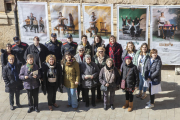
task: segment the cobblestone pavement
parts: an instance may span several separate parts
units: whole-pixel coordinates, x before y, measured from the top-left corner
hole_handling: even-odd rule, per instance
[[[141,100],[135,97],[134,98],[134,110],[131,112],[127,112],[127,109],[122,109],[122,107],[125,102],[125,97],[124,93],[120,90],[116,91],[115,102],[114,104],[115,108],[114,110],[109,109],[105,112],[103,108],[103,103],[96,103],[96,107],[89,106],[89,108],[85,107],[85,103],[79,101],[79,107],[77,111],[75,111],[71,108],[66,108],[67,102],[67,93],[65,92],[62,94],[58,92],[57,95],[57,103],[61,106],[58,108],[54,108],[54,111],[49,111],[47,103],[47,96],[44,96],[40,90],[39,99],[39,105],[40,113],[33,112],[31,113],[27,113],[28,107],[28,100],[27,95],[25,90],[21,90],[20,102],[23,107],[21,108],[17,108],[13,111],[10,110],[9,103],[9,99],[8,95],[5,91],[4,83],[2,79],[0,79],[0,120],[180,120],[180,97],[179,93],[180,89],[180,76],[174,75],[174,67],[169,67],[162,71],[162,92],[156,95],[155,103],[155,107],[152,109],[145,109],[145,104],[149,99],[149,95],[145,100]],[[1,70],[0,73],[1,75]]]

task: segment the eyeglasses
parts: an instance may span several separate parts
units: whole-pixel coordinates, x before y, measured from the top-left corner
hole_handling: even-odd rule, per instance
[[[99,51],[99,53],[103,53],[103,51]]]
[[[85,50],[80,50],[78,51],[83,52]]]

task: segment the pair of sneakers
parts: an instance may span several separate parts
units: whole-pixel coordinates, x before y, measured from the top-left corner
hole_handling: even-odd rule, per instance
[[[154,107],[154,104],[151,104],[151,101],[150,101],[145,104],[148,106],[145,106],[146,109],[150,109]]]

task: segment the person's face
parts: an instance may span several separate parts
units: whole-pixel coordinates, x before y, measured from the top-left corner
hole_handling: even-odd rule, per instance
[[[32,12],[31,15],[32,16],[33,16]]]
[[[51,37],[51,41],[54,42],[56,41],[57,37]]]
[[[132,23],[132,26],[134,26],[134,23]]]
[[[109,60],[107,63],[107,65],[109,68],[112,67],[113,64],[112,61]]]
[[[133,50],[133,45],[132,44],[128,44],[128,50],[131,51]]]
[[[35,18],[34,18],[35,20],[37,19]]]
[[[29,58],[28,60],[27,58],[27,63],[29,64],[33,64],[34,59],[33,58]]]
[[[100,41],[98,37],[95,37],[95,42],[97,43],[101,42]]]
[[[67,42],[71,43],[73,40],[72,38],[67,38]]]
[[[104,56],[104,51],[98,51],[98,52],[100,56]]]
[[[6,48],[7,52],[9,52],[13,49],[12,48],[9,44]]]
[[[152,56],[153,59],[156,59],[157,55],[157,53],[153,53]]]
[[[86,58],[86,63],[89,63],[87,64],[91,63],[91,58]]]
[[[110,43],[115,44],[115,38],[113,37],[110,38]]]
[[[139,20],[139,18],[136,19]]]
[[[59,13],[60,16],[62,16],[62,13]]]
[[[26,18],[29,19],[29,17]]]
[[[161,13],[161,16],[164,16],[164,13]]]
[[[147,49],[147,46],[145,45],[143,45],[142,50],[143,53],[146,53]]]
[[[71,55],[66,55],[66,60],[69,61],[71,60]]]
[[[126,59],[126,63],[128,66],[131,62],[131,60],[130,59]]]
[[[12,64],[14,63],[14,57],[10,57],[8,60],[9,63]]]
[[[42,20],[42,16],[40,19]]]
[[[50,65],[54,65],[54,59],[52,58],[50,58],[48,62],[49,62]]]
[[[20,41],[21,43],[20,39],[19,41],[14,44],[19,45],[20,45]]]
[[[39,45],[39,42],[36,38],[32,41],[34,41],[34,45],[37,46]]]
[[[79,52],[80,55],[83,55],[84,53],[84,49],[80,49]]]
[[[93,17],[95,14],[93,11],[92,13]]]
[[[82,40],[83,43],[87,43],[87,38],[85,37],[83,37]]]

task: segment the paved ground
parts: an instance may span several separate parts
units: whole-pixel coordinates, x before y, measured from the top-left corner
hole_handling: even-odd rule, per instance
[[[12,112],[9,108],[9,101],[8,94],[4,92],[4,83],[2,79],[0,81],[0,120],[56,120],[179,120],[180,118],[180,97],[179,93],[180,89],[180,76],[175,76],[174,73],[174,67],[164,67],[162,71],[162,88],[163,92],[159,93],[161,94],[156,95],[155,103],[155,107],[152,109],[144,109],[145,105],[145,104],[149,99],[149,95],[145,100],[141,100],[134,97],[134,110],[131,112],[127,112],[127,108],[125,110],[121,108],[123,105],[125,101],[125,97],[124,93],[120,90],[116,91],[115,102],[115,110],[108,109],[107,111],[103,111],[103,103],[97,103],[96,107],[91,106],[88,108],[85,107],[85,103],[81,102],[79,103],[79,107],[77,111],[72,111],[74,110],[70,108],[66,108],[67,102],[67,93],[60,94],[58,91],[57,96],[57,102],[60,106],[59,108],[55,109],[52,112],[48,110],[47,101],[47,96],[44,96],[40,91],[39,98],[39,105],[40,113],[33,112],[29,114],[27,113],[28,107],[28,102],[27,95],[25,90],[23,90],[21,95],[20,98],[21,103],[23,106],[23,108],[17,108],[13,111]]]

